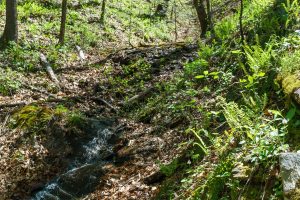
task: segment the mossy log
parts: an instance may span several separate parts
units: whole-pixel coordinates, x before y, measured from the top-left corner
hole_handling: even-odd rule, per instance
[[[295,74],[287,76],[282,79],[282,87],[284,92],[288,97],[294,101],[299,105],[300,105],[300,73],[296,74]]]

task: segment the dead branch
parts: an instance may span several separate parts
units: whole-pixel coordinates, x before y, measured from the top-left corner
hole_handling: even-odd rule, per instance
[[[26,102],[17,102],[15,103],[8,103],[0,104],[0,109],[2,109],[8,107],[17,107],[26,105]]]
[[[99,102],[103,104],[104,104],[115,112],[117,112],[117,109],[115,108],[109,103],[103,99],[98,97],[93,97],[90,99],[96,102]]]
[[[86,58],[84,53],[80,46],[77,46],[76,44],[76,48],[78,52],[79,56],[81,62],[84,62],[82,61],[86,59],[84,58]]]
[[[123,102],[123,105],[129,105],[135,102],[141,101],[148,97],[148,96],[150,93],[155,91],[155,88],[153,87],[151,87],[145,90],[146,91],[141,92],[138,94],[134,96],[127,100],[128,101]]]
[[[40,55],[40,59],[42,64],[46,69],[47,73],[50,78],[56,85],[60,87],[60,85],[58,79],[53,70],[50,64],[47,60],[46,56],[42,53]]]
[[[56,98],[56,96],[52,94],[47,92],[48,91],[42,90],[44,89],[37,88],[28,84],[22,83],[23,87],[24,87],[32,91],[47,95],[48,96],[54,98]]]

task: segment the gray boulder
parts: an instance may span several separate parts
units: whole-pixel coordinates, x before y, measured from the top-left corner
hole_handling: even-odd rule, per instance
[[[285,199],[296,200],[300,200],[300,153],[282,153],[280,156],[280,162],[281,176],[283,183],[283,188],[285,196]]]

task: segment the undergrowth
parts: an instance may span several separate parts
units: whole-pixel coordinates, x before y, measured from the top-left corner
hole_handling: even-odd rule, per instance
[[[173,191],[166,191],[162,189],[160,195],[164,194],[172,199],[174,194],[181,194],[175,199],[282,199],[283,195],[281,182],[278,178],[278,157],[280,153],[292,150],[297,151],[300,147],[291,142],[291,138],[298,138],[295,133],[299,130],[299,108],[289,99],[287,90],[281,87],[281,80],[290,76],[294,76],[295,80],[299,69],[299,34],[297,22],[299,21],[299,6],[297,1],[285,1],[262,0],[258,1],[246,1],[243,22],[245,26],[246,44],[240,44],[238,21],[239,13],[230,14],[216,23],[215,27],[216,39],[209,44],[200,44],[199,59],[185,65],[184,74],[174,78],[175,82],[168,82],[169,88],[173,88],[173,92],[160,98],[161,94],[154,98],[149,99],[143,110],[150,110],[158,101],[161,113],[169,108],[174,108],[178,112],[182,106],[186,116],[192,115],[186,126],[194,139],[192,143],[194,147],[190,154],[192,163],[188,170],[181,171],[184,177],[181,182],[181,188],[176,187]],[[175,86],[180,84],[184,85],[184,91]],[[167,101],[173,97],[177,97],[177,101]],[[257,182],[262,185],[261,189],[256,187]],[[179,94],[186,93],[184,97],[178,98]],[[166,180],[165,185],[173,185]],[[187,100],[194,103],[186,105]],[[202,152],[202,156],[199,155],[198,151]],[[170,110],[165,112],[171,114]]]

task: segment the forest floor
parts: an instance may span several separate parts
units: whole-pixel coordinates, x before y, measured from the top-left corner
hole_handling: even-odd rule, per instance
[[[113,129],[123,132],[115,142],[112,156],[103,168],[105,172],[99,181],[98,187],[81,198],[86,199],[238,199],[284,199],[278,159],[279,153],[299,151],[300,107],[290,94],[300,87],[299,77],[300,61],[299,6],[296,1],[292,4],[284,0],[259,0],[245,1],[243,22],[246,41],[241,42],[240,31],[238,1],[212,0],[214,16],[214,34],[208,33],[207,40],[199,41],[195,14],[189,1],[169,4],[165,18],[156,15],[157,3],[167,1],[113,0],[108,3],[105,28],[99,26],[100,1],[73,0],[69,2],[69,11],[65,46],[57,45],[60,5],[58,0],[36,1],[20,0],[20,41],[0,53],[0,64],[7,67],[0,69],[0,199],[26,199],[67,169],[66,164],[68,156],[73,153],[68,143],[71,138],[82,138],[80,127],[86,119],[109,119],[117,124]],[[40,62],[40,53],[45,54],[57,77],[58,83],[49,77],[45,69],[45,63]],[[0,14],[2,23],[6,6],[1,3]]]
[[[148,98],[159,95],[162,85],[173,79],[173,75],[182,72],[183,65],[197,57],[197,45],[191,44],[198,35],[195,16],[189,3],[183,1],[177,8],[175,4],[163,5],[168,7],[164,20],[155,14],[159,2],[129,1],[108,1],[104,28],[99,25],[101,5],[101,1],[82,1],[72,0],[68,1],[68,15],[65,46],[58,46],[57,34],[59,30],[60,12],[60,0],[40,1],[19,0],[18,7],[20,23],[19,44],[12,44],[10,48],[0,52],[0,64],[8,67],[0,70],[0,122],[0,164],[0,199],[24,199],[39,189],[58,174],[64,171],[63,161],[70,150],[58,141],[57,149],[50,147],[54,141],[63,139],[54,132],[64,132],[64,136],[77,131],[70,130],[67,120],[83,117],[115,118],[126,127],[123,134],[115,148],[115,164],[107,165],[107,172],[99,185],[99,189],[93,194],[89,195],[86,199],[126,199],[131,198],[148,199],[158,192],[158,183],[165,175],[159,174],[158,179],[151,180],[146,184],[145,178],[160,171],[160,167],[171,162],[185,148],[177,148],[180,143],[184,141],[181,127],[180,129],[181,118],[164,118],[156,116],[158,123],[148,121],[154,116],[153,107],[144,109]],[[59,80],[59,86],[49,78],[40,59],[40,53],[44,53]],[[0,21],[4,22],[5,6],[2,2],[0,6]],[[138,94],[137,99],[127,104],[127,100]],[[78,46],[83,51],[85,59],[80,58]],[[138,120],[139,116],[145,120]]]
[[[140,95],[155,87],[159,83],[171,80],[176,73],[182,71],[184,64],[197,58],[197,45],[181,43],[175,43],[166,45],[123,50],[117,53],[112,54],[104,59],[98,59],[98,63],[105,62],[101,68],[94,62],[92,67],[80,63],[78,67],[60,69],[55,72],[63,88],[60,90],[55,83],[51,81],[46,73],[30,73],[19,78],[24,86],[22,90],[11,96],[1,97],[1,117],[3,121],[1,132],[2,149],[1,158],[1,173],[3,177],[1,183],[1,189],[3,197],[9,193],[14,193],[15,198],[23,198],[45,182],[41,177],[48,177],[47,180],[51,180],[56,173],[50,170],[39,177],[40,169],[36,170],[40,162],[47,162],[47,149],[38,153],[32,149],[43,149],[43,139],[37,143],[32,142],[32,138],[19,129],[10,134],[6,132],[11,131],[6,125],[21,108],[27,105],[35,105],[52,108],[63,105],[70,109],[78,111],[89,117],[95,117],[99,116],[118,119],[119,123],[124,125],[124,132],[115,147],[115,162],[105,166],[106,174],[102,177],[98,188],[94,194],[89,195],[84,199],[148,199],[153,197],[158,193],[159,184],[166,176],[160,172],[160,166],[170,163],[184,151],[185,147],[180,148],[179,144],[186,140],[181,125],[182,119],[164,119],[158,124],[133,120],[127,113],[129,99],[138,94],[137,100],[129,103],[136,103],[144,101],[158,91],[154,89],[144,95]],[[147,63],[147,81],[143,81],[143,85],[138,81],[123,91],[115,87],[124,87],[122,84],[118,86],[114,78],[124,75],[126,66],[132,67],[134,63],[139,61]],[[15,165],[11,163],[16,151],[26,156]],[[126,74],[123,78],[130,78],[138,73],[133,70],[131,74]],[[51,167],[55,168],[59,167],[54,161]],[[21,139],[23,145],[18,145]],[[19,176],[25,177],[20,181]],[[23,174],[26,168],[27,175]],[[38,157],[39,162],[34,161]],[[9,169],[12,173],[6,173]]]

